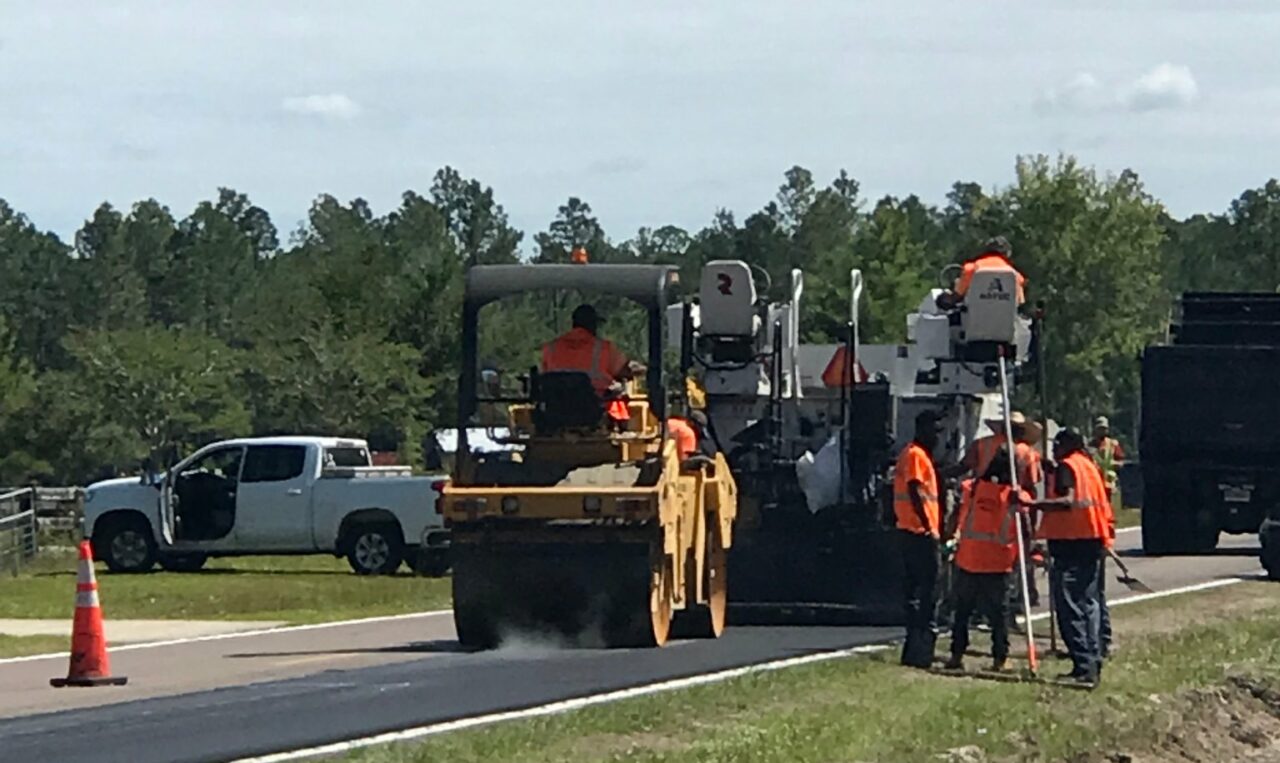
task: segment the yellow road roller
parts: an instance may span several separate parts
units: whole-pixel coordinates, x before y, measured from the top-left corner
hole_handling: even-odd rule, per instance
[[[598,264],[473,266],[467,273],[461,332],[463,359],[459,382],[458,449],[453,476],[440,501],[451,535],[454,616],[459,642],[470,648],[490,649],[512,639],[549,637],[576,647],[660,647],[673,636],[717,638],[724,630],[727,604],[727,549],[731,546],[737,507],[736,487],[722,454],[711,453],[683,459],[670,430],[667,406],[686,395],[687,364],[677,373],[664,374],[664,321],[678,275],[668,266]],[[648,321],[647,368],[623,388],[602,392],[587,370],[530,370],[515,393],[492,383],[496,370],[479,368],[478,336],[482,308],[501,299],[539,292],[570,292],[627,300],[643,309]],[[489,421],[491,436],[508,446],[501,454],[472,451],[466,433],[485,424],[481,411],[502,411],[503,427]]]

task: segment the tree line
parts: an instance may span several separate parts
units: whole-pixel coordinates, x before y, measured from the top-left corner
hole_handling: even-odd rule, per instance
[[[802,331],[805,341],[835,341],[844,329],[850,267],[861,267],[867,282],[860,321],[866,342],[904,341],[905,318],[947,265],[961,260],[989,235],[1006,235],[1030,284],[1029,299],[1047,302],[1049,406],[1059,420],[1079,424],[1095,413],[1110,413],[1119,432],[1131,432],[1137,412],[1138,353],[1162,337],[1174,297],[1186,289],[1276,290],[1280,274],[1280,182],[1244,192],[1225,212],[1173,219],[1131,171],[1105,176],[1067,156],[1018,158],[1014,183],[997,189],[958,181],[939,207],[912,196],[865,200],[856,179],[843,171],[824,185],[801,166],[786,171],[775,198],[741,221],[725,209],[698,232],[671,226],[643,228],[627,240],[609,237],[585,200],[569,198],[546,229],[530,237],[513,227],[491,188],[446,166],[435,175],[427,193],[405,192],[395,210],[376,216],[365,201],[318,196],[304,222],[284,238],[266,212],[243,194],[226,188],[182,218],[153,198],[125,210],[100,205],[67,243],[0,200],[0,406],[0,484],[79,484],[109,474],[133,472],[144,458],[170,460],[211,439],[248,434],[319,433],[368,437],[376,450],[396,450],[412,464],[432,427],[451,425],[459,351],[458,319],[464,271],[473,263],[567,262],[574,246],[586,246],[595,262],[673,263],[693,285],[703,262],[740,258],[768,272],[780,299],[792,267],[807,274]],[[568,316],[528,299],[484,327],[500,363],[517,368]]]

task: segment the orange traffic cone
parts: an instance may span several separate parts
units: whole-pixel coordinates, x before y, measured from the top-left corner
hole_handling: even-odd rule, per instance
[[[71,648],[69,673],[66,678],[53,678],[50,682],[53,687],[76,686],[125,685],[127,677],[111,677],[103,625],[103,620],[94,570],[90,541],[82,541],[79,547],[79,562],[76,601]]]

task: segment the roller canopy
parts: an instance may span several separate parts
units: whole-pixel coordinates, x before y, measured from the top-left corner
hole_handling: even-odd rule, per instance
[[[538,290],[553,290],[570,289],[614,295],[629,299],[649,308],[666,306],[666,289],[677,282],[678,272],[676,266],[658,265],[583,264],[560,264],[532,265],[492,265],[471,267],[467,272],[465,302],[474,308],[509,295]]]

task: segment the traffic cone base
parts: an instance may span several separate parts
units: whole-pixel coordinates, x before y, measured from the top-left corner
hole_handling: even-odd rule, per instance
[[[51,686],[60,688],[63,687],[86,687],[116,685],[126,685],[128,680],[125,676],[107,676],[106,677],[56,678],[50,680]]]
[[[66,678],[55,678],[50,681],[52,687],[87,687],[127,684],[127,678],[111,676],[104,632],[102,614],[93,564],[91,544],[88,540],[80,543],[76,596],[76,605],[72,633],[69,670]]]

